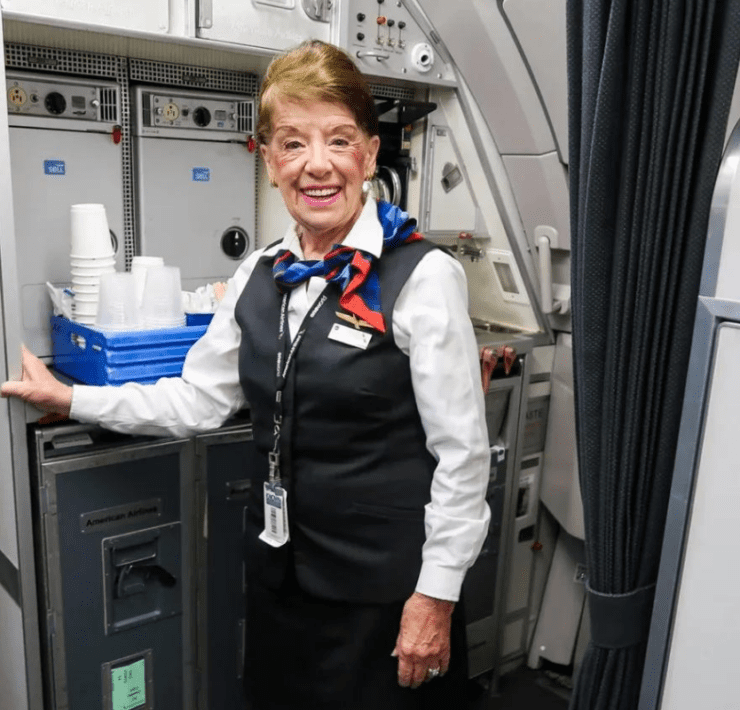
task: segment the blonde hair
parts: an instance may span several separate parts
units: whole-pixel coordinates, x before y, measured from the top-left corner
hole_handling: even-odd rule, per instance
[[[262,84],[259,100],[259,116],[257,126],[257,137],[260,144],[270,143],[272,111],[276,96],[302,101],[318,100],[342,104],[352,113],[359,128],[369,137],[379,135],[379,125],[373,97],[363,76],[347,53],[335,46],[318,40],[309,40],[273,60],[269,66]]]

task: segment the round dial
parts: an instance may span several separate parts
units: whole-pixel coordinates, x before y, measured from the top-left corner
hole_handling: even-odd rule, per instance
[[[66,109],[67,102],[63,95],[58,92],[51,92],[45,97],[44,104],[49,113],[56,115],[62,114]]]
[[[15,86],[9,89],[8,94],[8,99],[11,104],[17,107],[19,107],[25,104],[27,100],[27,95],[25,91],[21,87]]]
[[[180,115],[180,110],[178,106],[174,103],[170,102],[163,107],[162,114],[165,119],[172,122],[176,120]]]
[[[227,256],[233,259],[240,259],[244,257],[249,248],[250,242],[248,234],[242,229],[234,226],[225,231],[221,239],[221,249]]]
[[[197,107],[193,112],[193,120],[196,125],[200,127],[204,127],[208,125],[211,121],[211,113],[207,108],[203,107]]]

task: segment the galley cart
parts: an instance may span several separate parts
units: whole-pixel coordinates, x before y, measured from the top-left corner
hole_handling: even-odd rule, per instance
[[[32,472],[35,495],[34,519],[40,587],[45,706],[54,710],[144,710],[165,708],[176,710],[192,708],[194,667],[193,650],[191,547],[192,539],[192,440],[131,438],[81,424],[33,428],[31,436]]]
[[[246,596],[243,542],[247,499],[251,489],[250,472],[255,470],[255,448],[251,426],[248,422],[229,424],[214,433],[200,435],[195,438],[196,460],[196,493],[198,512],[198,542],[196,547],[198,563],[198,710],[244,707],[243,676],[245,641],[245,614]]]

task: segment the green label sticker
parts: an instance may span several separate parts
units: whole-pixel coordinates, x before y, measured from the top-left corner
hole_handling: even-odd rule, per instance
[[[145,662],[143,658],[128,665],[116,667],[111,671],[112,681],[112,710],[134,710],[146,704],[146,675]]]

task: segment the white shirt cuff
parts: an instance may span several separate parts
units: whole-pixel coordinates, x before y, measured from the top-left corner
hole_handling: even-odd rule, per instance
[[[455,602],[459,600],[460,592],[465,574],[465,570],[439,566],[431,562],[423,562],[416,586],[416,591],[430,597]]]
[[[102,402],[101,396],[103,388],[83,385],[73,385],[70,412],[70,419],[86,423],[97,423],[99,417],[98,415]]]

